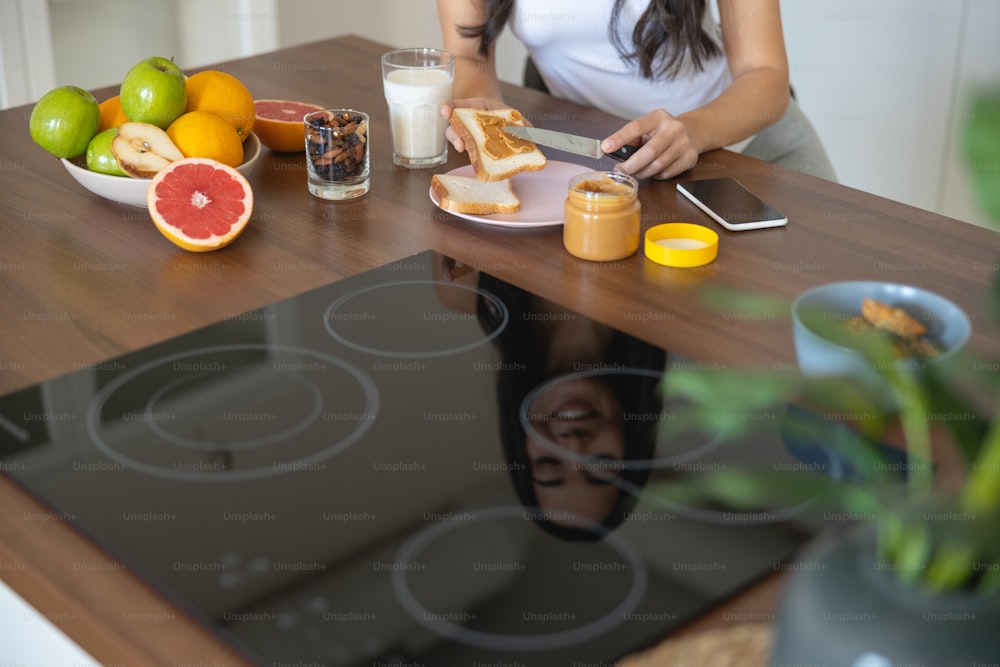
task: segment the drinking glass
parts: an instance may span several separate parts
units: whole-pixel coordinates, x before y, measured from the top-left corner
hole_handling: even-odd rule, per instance
[[[451,53],[433,48],[407,48],[384,53],[381,60],[383,86],[389,112],[393,160],[394,164],[408,168],[426,168],[440,165],[447,161],[448,151],[445,133],[448,123],[439,113],[440,105],[452,98],[455,58]]]
[[[304,118],[305,128],[305,144],[309,192],[322,199],[343,200],[361,196],[368,192],[370,180],[368,135],[369,117],[367,113],[350,109],[326,109],[306,114]]]

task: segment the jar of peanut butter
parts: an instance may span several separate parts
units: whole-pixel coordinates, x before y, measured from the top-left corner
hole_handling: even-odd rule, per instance
[[[581,259],[593,261],[612,261],[627,258],[637,251],[640,241],[640,204],[637,198],[638,183],[631,175],[615,172],[588,172],[573,177],[569,182],[569,189],[564,208],[564,246],[569,253]]]

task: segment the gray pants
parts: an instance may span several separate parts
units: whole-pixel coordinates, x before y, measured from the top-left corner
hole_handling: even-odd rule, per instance
[[[836,181],[836,174],[817,133],[809,120],[799,106],[795,99],[791,99],[785,114],[774,124],[757,133],[741,153],[770,162],[780,167],[803,172],[832,181]]]

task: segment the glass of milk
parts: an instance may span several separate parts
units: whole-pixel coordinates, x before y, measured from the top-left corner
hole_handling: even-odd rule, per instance
[[[455,58],[451,53],[433,48],[407,48],[384,53],[381,58],[382,80],[390,118],[393,163],[408,168],[428,168],[447,162],[448,151],[445,133],[448,123],[439,113],[440,106],[452,98]]]

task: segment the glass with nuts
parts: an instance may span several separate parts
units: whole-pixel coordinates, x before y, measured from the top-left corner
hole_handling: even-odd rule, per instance
[[[370,185],[368,135],[369,117],[366,113],[350,109],[326,109],[305,114],[305,142],[308,177],[308,187],[311,194],[322,199],[342,200],[360,197],[368,192]]]

